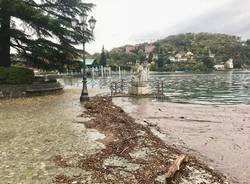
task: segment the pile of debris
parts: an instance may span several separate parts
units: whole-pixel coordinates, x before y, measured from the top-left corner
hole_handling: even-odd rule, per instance
[[[62,176],[58,176],[54,179],[54,183],[122,183],[126,184],[136,183],[147,184],[158,183],[187,184],[191,183],[202,184],[223,184],[227,183],[225,177],[209,168],[195,159],[194,157],[182,153],[178,150],[165,144],[162,140],[157,137],[151,132],[150,128],[136,123],[134,119],[129,116],[119,107],[113,105],[111,98],[101,97],[94,97],[85,105],[86,111],[82,114],[92,119],[84,124],[88,129],[95,129],[104,134],[105,138],[101,141],[106,147],[100,151],[91,155],[78,155],[68,158],[56,157],[54,160],[57,165],[63,167],[72,167],[79,168],[86,172],[90,173],[90,176]]]

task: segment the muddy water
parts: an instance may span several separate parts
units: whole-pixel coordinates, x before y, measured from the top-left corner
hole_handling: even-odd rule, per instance
[[[66,89],[64,94],[41,97],[28,98],[24,99],[4,100],[0,101],[0,184],[15,183],[25,184],[48,183],[52,183],[53,176],[60,174],[71,173],[76,174],[79,172],[84,173],[75,169],[65,169],[56,167],[53,161],[51,161],[52,157],[58,155],[70,155],[78,153],[85,154],[92,153],[96,150],[100,149],[104,146],[96,141],[92,138],[100,136],[97,131],[85,129],[84,125],[78,121],[83,121],[83,119],[76,118],[83,110],[79,102],[80,89]]]
[[[227,175],[232,183],[249,184],[250,182],[250,106],[246,105],[205,105],[179,104],[163,102],[158,102],[147,99],[139,100],[134,100],[127,98],[117,98],[113,101],[118,105],[122,107],[139,122],[145,122],[158,125],[167,136],[164,140],[169,144],[174,145],[199,157],[211,166]]]

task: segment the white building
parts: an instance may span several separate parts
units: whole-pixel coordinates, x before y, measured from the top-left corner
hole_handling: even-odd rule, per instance
[[[224,65],[225,69],[233,69],[234,68],[233,59],[231,58],[227,61],[226,61]]]
[[[178,53],[174,56],[170,56],[169,59],[171,62],[176,63],[184,63],[189,62],[193,60],[193,54],[192,52],[189,52],[185,53]]]
[[[212,53],[210,49],[209,52],[209,57],[211,58],[215,58],[215,54]]]
[[[222,64],[218,65],[214,65],[214,68],[217,70],[225,70],[225,69],[224,65],[220,65]]]

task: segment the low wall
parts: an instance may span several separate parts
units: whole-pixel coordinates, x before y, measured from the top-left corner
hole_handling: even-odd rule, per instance
[[[14,98],[32,96],[45,95],[53,93],[59,91],[60,91],[64,88],[59,84],[61,83],[46,83],[26,85],[4,85],[0,84],[0,99],[7,98]]]
[[[0,98],[10,98],[25,97],[26,95],[26,93],[27,85],[0,85]]]

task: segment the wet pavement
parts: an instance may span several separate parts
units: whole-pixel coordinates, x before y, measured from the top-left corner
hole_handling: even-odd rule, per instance
[[[105,157],[100,169],[94,170],[93,168],[98,161],[92,163],[88,166],[89,159],[84,161],[84,158],[88,158],[99,159],[95,155],[102,154],[110,149],[107,145],[107,141],[114,141],[113,145],[118,147],[122,145],[116,143],[119,139],[107,136],[107,132],[101,131],[97,128],[88,127],[87,124],[92,117],[84,116],[83,111],[86,110],[79,101],[80,89],[69,88],[62,94],[29,98],[5,100],[0,100],[0,184],[19,184],[82,183],[114,183],[116,177],[121,178],[118,183],[138,183],[138,178],[135,179],[135,173],[141,172],[149,177],[153,173],[145,172],[141,169],[153,169],[148,166],[142,167],[143,161],[160,165],[152,171],[162,170],[164,174],[166,171],[162,165],[168,165],[174,161],[178,154],[167,149],[153,149],[152,145],[156,143],[155,139],[150,138],[146,147],[145,138],[139,139],[142,143],[142,149],[129,150],[128,148],[121,147],[121,152],[117,158],[117,152],[111,153],[107,152],[107,158]],[[193,174],[184,177],[174,183],[180,183],[187,184],[193,181],[200,183],[215,184],[223,182],[217,180],[219,176],[198,165],[195,161],[191,159],[185,172]],[[125,142],[130,139],[134,145],[134,140],[147,133],[134,129],[130,127],[139,127],[134,122],[127,127],[131,131],[139,131],[138,137],[129,137],[123,136]],[[94,95],[106,93],[106,90],[99,89],[97,90],[91,89],[90,94]],[[116,122],[106,121],[106,129],[115,128]],[[100,181],[111,181],[109,182],[94,182],[101,179],[95,174],[103,170],[104,178]],[[157,183],[164,183],[164,175],[154,179]],[[126,153],[133,159],[127,159],[119,156]],[[160,152],[160,157],[151,155]],[[162,152],[170,156],[162,157]],[[124,112],[116,108],[117,113]],[[123,129],[116,134],[119,135],[123,132]],[[104,122],[100,117],[96,120]],[[149,182],[144,178],[139,178],[140,179]],[[140,161],[140,165],[134,161]],[[98,109],[105,109],[105,106]],[[109,109],[113,110],[112,105]],[[121,117],[113,116],[119,119]],[[111,148],[116,150],[115,147]]]
[[[60,167],[54,163],[54,158],[67,158],[73,155],[93,155],[101,150],[106,146],[98,139],[104,139],[105,135],[94,129],[87,129],[84,124],[88,119],[79,116],[82,112],[84,108],[79,101],[80,89],[66,89],[63,94],[50,96],[8,100],[0,100],[0,183],[16,183],[23,184],[52,183],[55,176],[67,174],[68,175],[80,175],[84,179],[85,183],[91,183],[90,172],[77,167]],[[118,98],[114,100],[140,122],[145,121],[153,124],[157,124],[168,135],[161,137],[169,144],[174,144],[199,156],[206,159],[209,164],[223,172],[228,174],[234,183],[249,183],[249,168],[250,164],[248,159],[250,154],[249,140],[250,126],[250,116],[248,112],[249,107],[245,105],[235,106],[211,106],[189,105],[153,102],[147,100],[143,101],[132,101],[126,98]],[[100,90],[90,90],[90,94],[94,95],[106,92],[108,91]],[[135,156],[139,153],[135,152]]]
[[[216,169],[227,175],[232,183],[249,184],[250,182],[250,143],[250,120],[249,105],[203,105],[181,104],[153,101],[149,99],[143,99],[139,100],[126,98],[116,98],[113,100],[115,104],[120,106],[139,122],[146,123],[151,126],[157,126],[168,136],[162,137],[164,141],[171,145],[174,145],[189,153],[194,154]]]
[[[83,108],[79,101],[80,89],[66,89],[64,94],[21,99],[5,100],[0,100],[0,179],[0,183],[6,184],[10,183],[17,184],[22,184],[51,183],[54,176],[64,172],[75,174],[79,172],[84,173],[76,168],[61,168],[56,166],[52,160],[55,155],[70,155],[78,153],[85,154],[89,154],[94,152],[103,148],[103,145],[95,140],[104,136],[95,130],[87,129],[81,122],[85,119],[77,117],[81,112]]]

